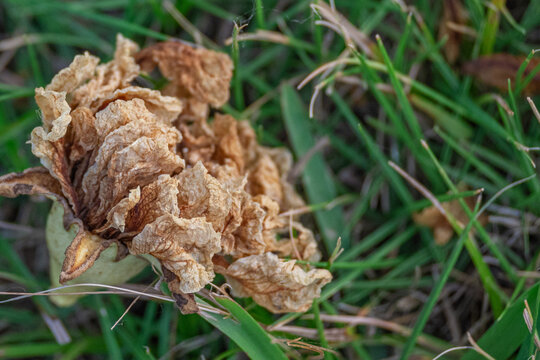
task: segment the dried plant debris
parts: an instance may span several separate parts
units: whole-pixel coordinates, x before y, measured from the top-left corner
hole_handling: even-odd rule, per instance
[[[460,0],[443,0],[443,6],[442,17],[439,24],[439,39],[447,38],[444,47],[444,52],[448,62],[452,64],[455,63],[459,56],[461,48],[462,34],[455,29],[455,27],[464,26],[467,20],[467,13]]]
[[[249,296],[273,312],[306,311],[332,276],[327,270],[303,268],[295,264],[295,259],[318,261],[320,257],[313,234],[296,219],[280,216],[282,212],[304,206],[303,202],[287,179],[292,160],[290,153],[283,149],[271,149],[260,146],[250,125],[226,115],[217,114],[208,122],[209,107],[220,107],[228,101],[232,64],[227,55],[171,41],[160,43],[140,51],[135,43],[119,35],[114,59],[104,64],[88,53],[76,57],[69,67],[59,72],[47,87],[36,89],[36,101],[41,111],[43,124],[33,130],[31,136],[32,151],[44,166],[0,177],[0,195],[14,197],[23,194],[42,194],[55,200],[64,207],[64,225],[66,229],[76,224],[76,235],[66,251],[60,277],[61,283],[75,279],[92,266],[101,253],[113,243],[117,245],[119,254],[149,254],[158,259],[171,291],[181,299],[187,299],[214,279],[215,271],[223,273],[237,296]],[[142,72],[151,73],[156,67],[169,82],[161,91],[136,86],[134,80]],[[190,304],[184,311],[197,311],[194,301],[179,301]]]
[[[419,212],[413,214],[413,219],[417,224],[428,227],[432,229],[435,242],[438,245],[445,245],[452,238],[454,231],[451,225],[446,218],[437,207],[431,206]],[[464,227],[469,222],[469,218],[458,200],[453,200],[448,202],[442,203],[442,206],[445,211],[455,217],[459,224]],[[466,198],[465,201],[471,211],[474,209],[476,198]],[[483,225],[487,224],[488,217],[483,213],[477,220]],[[470,230],[473,232],[474,228]]]
[[[474,76],[479,82],[496,88],[502,92],[508,92],[508,79],[510,79],[513,87],[516,83],[516,76],[521,66],[526,60],[526,56],[520,56],[502,53],[484,56],[466,63],[463,68],[465,73]],[[530,95],[535,95],[540,93],[540,74],[536,74],[524,89],[524,93]],[[523,79],[527,77],[540,63],[540,59],[533,57],[527,65],[523,74]]]

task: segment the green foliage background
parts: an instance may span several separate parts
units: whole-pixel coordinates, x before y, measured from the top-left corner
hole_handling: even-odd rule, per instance
[[[288,147],[299,160],[324,138],[328,143],[309,160],[296,184],[314,211],[303,219],[316,230],[327,261],[334,250],[339,235],[345,251],[336,261],[316,264],[330,269],[336,277],[307,314],[272,315],[248,299],[219,300],[232,317],[204,318],[197,315],[181,316],[170,302],[138,301],[113,331],[109,329],[124,312],[132,299],[108,294],[87,296],[71,308],[56,308],[43,296],[0,305],[0,358],[203,358],[223,359],[260,358],[303,358],[317,353],[283,344],[300,336],[305,343],[335,350],[324,354],[325,358],[374,359],[416,355],[429,358],[455,346],[470,345],[465,334],[468,330],[481,348],[496,359],[526,359],[537,350],[523,319],[524,299],[528,300],[536,327],[540,302],[537,280],[540,227],[540,183],[537,172],[540,127],[521,89],[534,75],[520,76],[502,93],[477,83],[461,71],[462,64],[481,55],[501,52],[533,56],[531,49],[540,48],[540,1],[466,1],[471,35],[463,36],[458,63],[448,64],[443,53],[445,39],[437,39],[443,1],[414,0],[414,9],[392,0],[335,1],[338,12],[373,41],[374,58],[351,49],[345,62],[299,91],[294,86],[318,67],[339,58],[347,46],[341,35],[319,23],[320,17],[309,5],[318,1],[255,0],[219,1],[100,0],[82,1],[0,0],[0,172],[21,171],[38,163],[27,144],[30,130],[40,122],[32,96],[35,87],[44,85],[77,54],[87,49],[107,61],[113,53],[115,33],[121,32],[143,46],[172,37],[194,42],[198,37],[177,22],[179,12],[203,34],[203,45],[230,53],[235,63],[231,102],[222,111],[250,120],[263,144]],[[29,198],[12,200],[0,199],[0,291],[37,291],[49,288],[43,229],[50,202]],[[411,183],[398,174],[389,161],[403,169],[441,201],[476,196],[482,187],[482,203],[468,213],[471,219],[486,207],[492,221],[486,227],[476,221],[456,225],[456,234],[447,245],[436,246],[431,230],[415,225],[410,215],[432,204]],[[285,35],[286,44],[266,41],[242,41],[224,46],[226,38],[264,30]],[[59,345],[44,319],[61,321],[73,341]],[[480,358],[475,351],[455,350],[444,358]],[[308,107],[316,85],[322,89],[313,106],[314,118],[309,118]],[[146,285],[155,277],[150,269],[132,282]],[[290,321],[286,330],[265,332],[285,320]],[[402,327],[373,326],[377,319],[394,323]],[[337,314],[348,316],[335,323],[327,320]],[[526,177],[523,183],[507,186]]]

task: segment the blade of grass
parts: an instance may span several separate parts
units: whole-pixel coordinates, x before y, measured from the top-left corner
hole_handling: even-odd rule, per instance
[[[477,342],[480,347],[488,352],[493,357],[498,360],[510,359],[512,355],[527,338],[530,335],[523,318],[524,301],[527,300],[531,306],[537,307],[540,301],[540,284],[536,284],[519,298],[509,307],[505,311],[500,318]],[[465,360],[477,360],[484,359],[482,356],[475,352],[470,351],[462,358]],[[538,313],[534,316],[538,319]]]
[[[253,318],[248,312],[231,299],[219,296],[214,296],[216,301],[230,312],[231,317],[225,317],[222,315],[206,312],[202,313],[203,318],[216,327],[237,344],[250,358],[255,360],[274,359],[278,360],[281,359],[286,360],[287,358],[281,349],[273,342],[268,334]]]
[[[401,354],[400,359],[404,360],[408,359],[412,352],[418,337],[424,328],[435,305],[460,255],[472,226],[473,222],[469,221],[467,225],[461,234],[452,251],[448,260],[445,265],[440,277],[430,294],[418,317],[412,332],[405,345]],[[478,201],[474,212],[475,214],[479,207],[479,202]]]
[[[308,115],[303,103],[298,94],[290,85],[283,85],[281,92],[281,105],[286,129],[296,156],[298,158],[306,154],[315,144],[310,127]],[[336,198],[336,191],[334,182],[321,154],[318,153],[313,155],[306,165],[302,175],[303,183],[309,199],[310,203],[320,203],[331,201]],[[343,232],[345,227],[341,207],[337,206],[329,210],[316,212],[315,216],[323,237],[326,248],[329,253],[335,248],[337,239],[340,235],[342,239],[342,245],[346,250],[349,246],[349,235]]]

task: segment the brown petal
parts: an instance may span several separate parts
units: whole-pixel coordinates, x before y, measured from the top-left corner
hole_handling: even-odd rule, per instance
[[[181,292],[172,292],[172,296],[175,300],[176,305],[179,309],[183,315],[197,313],[199,312],[199,308],[192,293],[188,294]],[[176,281],[176,275],[164,267],[162,269],[165,280],[169,283]]]
[[[66,100],[66,92],[58,92],[37,88],[35,91],[35,99],[37,104],[41,111],[41,115],[43,123],[43,127],[35,128],[32,134],[34,137],[34,133],[39,136],[42,140],[53,142],[58,140],[64,136],[71,121],[71,117],[70,115],[71,109]],[[41,158],[40,154],[34,153],[34,139],[32,139],[33,149],[34,154]]]
[[[233,291],[233,295],[243,297],[250,296],[260,305],[275,313],[296,312],[308,311],[313,299],[320,296],[321,287],[330,282],[332,276],[327,270],[316,269],[306,272],[293,261],[283,261],[270,252],[260,255],[254,255],[242,258],[234,262],[226,269],[222,267],[216,267],[217,271],[224,274]]]
[[[86,231],[79,227],[79,231],[70,246],[66,249],[65,258],[60,276],[60,284],[73,279],[74,279],[83,273],[92,266],[99,256],[101,252],[109,246],[111,242],[103,240],[103,239]]]
[[[71,145],[69,155],[69,159],[72,163],[80,160],[92,151],[97,145],[99,140],[96,129],[96,120],[90,109],[83,107],[75,108],[71,113]]]
[[[229,100],[229,86],[232,75],[232,60],[225,54],[200,48],[196,49],[180,42],[168,41],[153,45],[140,51],[136,56],[137,61],[145,72],[150,72],[157,66],[161,73],[171,82],[161,91],[166,95],[171,95],[180,98],[194,98],[199,101],[217,107],[221,106]]]
[[[110,62],[97,66],[95,76],[89,81],[75,90],[70,103],[73,107],[80,106],[84,106],[93,109],[96,103],[112,94],[115,90],[129,86],[130,82],[139,74],[139,66],[134,62],[133,54],[139,49],[135,43],[119,34],[117,37],[117,42],[114,57]]]
[[[241,256],[264,253],[266,246],[263,237],[263,223],[266,217],[266,213],[259,203],[255,202],[248,194],[244,192],[242,199],[240,216],[241,220],[240,224],[237,229],[233,232],[234,242],[233,248],[228,250],[227,254],[230,254],[236,256]]]
[[[433,232],[435,243],[438,245],[444,245],[449,241],[454,233],[453,228],[444,215],[435,206],[431,206],[421,211],[413,214],[413,219],[415,223],[431,228]],[[454,216],[458,223],[464,226],[469,222],[469,218],[461,206],[458,200],[453,200],[442,204],[442,206],[446,212]],[[466,198],[465,200],[470,210],[472,210],[475,205],[475,198]],[[486,224],[488,219],[484,214],[477,219],[483,224]]]
[[[453,64],[457,59],[459,57],[462,34],[452,29],[449,25],[449,23],[457,25],[465,25],[467,18],[467,14],[460,0],[443,0],[443,8],[442,17],[439,24],[439,40],[447,36],[447,40],[444,45],[444,51],[449,63]]]
[[[143,229],[145,225],[154,221],[162,215],[167,214],[178,216],[180,212],[177,204],[178,184],[178,180],[167,175],[160,175],[156,181],[142,188],[137,201],[130,201],[129,209],[124,213],[117,213],[115,216],[125,222],[125,230],[129,232],[139,232]],[[124,199],[116,206],[112,209],[108,216],[116,212],[116,208],[121,203],[128,199]],[[119,230],[124,231],[124,229]]]
[[[249,172],[248,183],[248,192],[254,196],[259,195],[265,195],[280,204],[283,198],[283,192],[281,183],[279,170],[275,162],[266,154],[262,154],[257,160],[254,165],[252,165],[248,171]]]
[[[503,53],[499,53],[478,58],[464,64],[464,72],[475,77],[479,81],[487,85],[495,87],[504,92],[508,92],[508,79],[512,80],[512,85],[515,85],[516,81],[515,77],[521,65],[525,60],[526,56],[517,56]],[[525,89],[525,93],[532,95],[540,93],[540,74],[536,74]],[[532,58],[530,62],[527,66],[523,76],[524,78],[540,63],[540,59],[536,58]]]
[[[46,88],[47,91],[64,92],[69,93],[76,89],[82,83],[93,75],[99,60],[98,58],[91,55],[86,51],[83,55],[77,55],[69,66],[70,67],[65,68],[55,75],[50,84]]]
[[[229,115],[216,114],[212,127],[213,130],[216,137],[216,148],[214,156],[214,160],[223,165],[235,165],[239,176],[243,174],[245,165],[244,154],[244,150],[238,131],[237,125],[238,121]]]
[[[51,199],[58,201],[64,208],[64,225],[67,229],[74,222],[80,223],[80,220],[76,218],[74,213],[67,200],[62,193],[62,188],[58,180],[51,176],[48,170],[42,167],[27,168],[23,173],[11,173],[0,177],[0,196],[12,198],[21,195],[43,195]]]
[[[0,196],[12,198],[22,195],[43,195],[55,198],[56,199],[62,197],[61,187],[58,181],[52,177],[47,169],[42,167],[33,167],[35,168],[30,168],[21,173],[11,173],[0,177]]]
[[[286,257],[297,258],[297,251],[300,256],[300,260],[304,260],[316,262],[320,260],[321,256],[319,251],[312,231],[305,227],[300,222],[292,222],[291,226],[295,235],[293,241],[291,240],[288,226],[280,229],[279,233],[285,235],[280,240],[276,240],[276,231],[269,232],[272,235],[266,235],[265,240],[267,244],[267,251],[271,251],[278,254],[282,257]]]
[[[175,274],[176,278],[169,282],[170,289],[174,292],[192,293],[200,290],[214,278],[212,259],[213,255],[220,250],[220,235],[212,229],[212,225],[203,218],[184,219],[165,214],[146,226],[141,233],[134,238],[130,246],[131,254],[150,254],[159,259],[164,267]]]
[[[133,86],[130,86],[125,88],[116,90],[110,95],[95,103],[93,110],[96,111],[104,108],[109,104],[117,100],[126,100],[139,99],[144,101],[144,104],[147,110],[156,115],[158,120],[165,122],[163,123],[171,124],[176,120],[183,109],[183,104],[181,100],[170,96],[163,96],[159,91],[150,89]]]
[[[214,230],[219,231],[223,230],[228,215],[230,211],[232,201],[231,196],[217,179],[210,175],[202,163],[198,162],[194,167],[183,171],[177,176],[179,182],[178,191],[178,204],[181,216],[185,218],[203,217],[213,225]]]
[[[264,155],[270,156],[272,160],[279,170],[282,195],[282,198],[280,202],[280,208],[281,212],[302,207],[305,205],[304,201],[296,191],[288,179],[289,172],[293,163],[293,159],[291,154],[286,148],[273,148],[259,147],[258,152]]]

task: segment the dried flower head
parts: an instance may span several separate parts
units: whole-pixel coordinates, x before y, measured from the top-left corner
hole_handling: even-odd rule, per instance
[[[118,256],[148,254],[158,259],[173,294],[195,293],[214,279],[214,270],[225,274],[237,296],[252,296],[255,301],[274,312],[305,311],[331,277],[327,270],[304,270],[293,261],[284,261],[277,256],[317,261],[320,257],[312,232],[297,221],[280,216],[281,212],[303,206],[303,202],[286,178],[293,159],[284,149],[271,149],[260,146],[250,125],[226,115],[216,114],[212,122],[207,122],[209,106],[218,107],[228,101],[232,64],[226,55],[171,41],[154,45],[139,52],[136,44],[119,35],[114,60],[100,65],[98,59],[86,53],[75,58],[69,67],[58,73],[47,87],[36,89],[36,102],[41,110],[43,125],[33,130],[31,138],[32,150],[44,166],[0,177],[0,195],[12,197],[24,194],[43,194],[58,201],[64,208],[64,227],[77,224],[77,234],[66,251],[60,277],[61,282],[75,279],[93,265],[100,253],[115,242],[119,247]],[[160,91],[134,85],[140,72],[151,73],[156,67],[170,82]],[[196,308],[191,300],[190,309]]]

